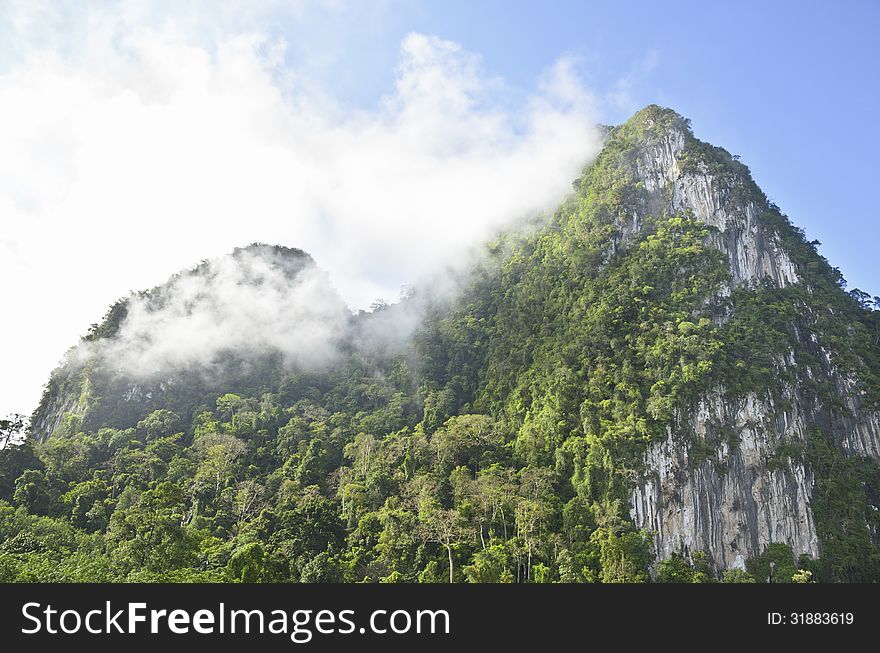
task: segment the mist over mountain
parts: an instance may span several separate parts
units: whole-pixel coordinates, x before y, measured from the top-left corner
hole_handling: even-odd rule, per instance
[[[880,573],[880,299],[854,290],[754,182],[747,167],[725,150],[695,139],[687,120],[670,110],[651,105],[607,132],[603,148],[556,211],[522,229],[502,228],[468,267],[406,292],[399,302],[353,313],[339,298],[332,281],[304,251],[254,244],[176,275],[162,286],[120,300],[69,354],[50,379],[24,445],[0,452],[0,580],[511,582],[765,581],[772,562],[779,581],[877,581]]]
[[[278,352],[291,364],[319,367],[328,365],[336,353],[337,341],[351,316],[326,276],[304,252],[284,248],[253,245],[236,251],[228,257],[205,262],[193,270],[177,275],[162,287],[125,299],[117,310],[124,311],[115,331],[89,340],[78,353],[79,358],[100,357],[105,364],[137,379],[194,367],[210,368],[225,354],[256,355],[270,351]]]

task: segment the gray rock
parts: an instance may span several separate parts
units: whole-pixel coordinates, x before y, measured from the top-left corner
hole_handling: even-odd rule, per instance
[[[869,456],[880,461],[880,414],[861,408],[855,382],[836,371],[827,352],[823,352],[828,374],[849,411],[832,411],[832,420],[789,387],[785,392],[784,408],[751,394],[744,400],[729,400],[721,387],[701,399],[693,416],[669,429],[667,439],[650,447],[645,456],[646,472],[631,495],[631,515],[637,526],[652,531],[657,555],[661,560],[675,553],[707,552],[717,569],[744,567],[745,560],[762,552],[769,543],[783,542],[791,546],[795,554],[820,555],[811,502],[815,481],[804,462],[789,460],[785,470],[767,466],[781,442],[805,445],[810,428],[819,424],[847,455]],[[727,256],[734,286],[768,280],[780,287],[799,283],[798,271],[776,234],[761,218],[762,208],[753,200],[735,200],[731,188],[749,180],[713,177],[706,169],[684,173],[680,161],[689,134],[673,128],[657,143],[645,148],[635,163],[637,177],[647,193],[645,211],[690,212],[692,217],[714,228],[707,241]],[[646,216],[636,213],[619,222],[620,245],[636,236]],[[716,452],[706,460],[693,460],[693,438],[703,438]],[[721,430],[735,433],[735,444],[725,441]],[[793,355],[779,363],[794,366]]]

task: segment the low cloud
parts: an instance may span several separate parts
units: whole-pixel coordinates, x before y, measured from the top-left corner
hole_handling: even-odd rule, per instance
[[[402,284],[415,284],[432,272],[461,262],[463,254],[510,220],[552,209],[599,146],[590,96],[564,58],[549,68],[531,92],[511,88],[483,71],[479,56],[448,40],[414,32],[403,39],[391,88],[372,108],[355,108],[333,98],[333,85],[316,73],[320,51],[304,57],[296,34],[306,34],[309,26],[298,23],[305,3],[280,18],[272,2],[247,16],[209,4],[150,11],[150,3],[127,2],[114,7],[67,5],[63,13],[41,3],[12,3],[2,8],[3,64],[0,68],[0,213],[2,220],[0,272],[5,280],[0,301],[18,316],[9,322],[2,354],[8,372],[0,382],[0,410],[28,411],[60,353],[118,296],[162,283],[171,272],[253,241],[295,246],[310,252],[351,308],[365,307],[378,298],[394,300]],[[272,26],[290,25],[291,35]]]
[[[287,366],[313,369],[325,366],[337,357],[340,339],[345,336],[352,316],[333,288],[328,277],[307,255],[280,248],[251,246],[224,257],[204,262],[195,269],[178,274],[167,284],[153,291],[134,295],[127,300],[125,317],[112,337],[81,344],[76,354],[81,358],[98,357],[106,367],[134,378],[171,375],[180,370],[209,370],[220,365],[224,356],[233,354],[241,360],[268,354],[280,354]]]

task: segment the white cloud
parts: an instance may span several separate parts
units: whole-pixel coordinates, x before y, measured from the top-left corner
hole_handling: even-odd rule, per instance
[[[589,97],[565,60],[552,67],[523,106],[511,107],[494,100],[504,95],[503,82],[483,74],[478,56],[449,41],[414,33],[403,40],[394,87],[373,110],[352,109],[330,97],[329,87],[290,61],[288,44],[265,23],[269,10],[249,13],[210,3],[183,12],[172,5],[126,3],[113,8],[26,4],[5,9],[3,38],[10,46],[0,71],[0,275],[0,301],[7,311],[2,349],[5,372],[0,379],[0,410],[30,411],[50,370],[64,351],[116,297],[163,282],[171,273],[253,241],[285,244],[309,251],[353,308],[379,297],[394,299],[400,286],[461,258],[462,252],[511,219],[553,207],[598,145]]]
[[[180,369],[212,369],[221,356],[229,352],[244,354],[282,353],[289,365],[319,367],[333,360],[338,350],[338,338],[343,337],[352,315],[331,286],[327,274],[306,257],[265,246],[237,250],[234,256],[225,256],[205,262],[192,271],[178,275],[157,291],[130,297],[118,332],[111,338],[84,343],[77,353],[84,358],[100,355],[109,367],[127,372],[131,376],[169,375]]]

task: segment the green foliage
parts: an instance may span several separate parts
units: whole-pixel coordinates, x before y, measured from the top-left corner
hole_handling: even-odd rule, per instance
[[[193,535],[181,525],[183,520],[182,505],[183,494],[180,488],[169,482],[156,484],[154,489],[142,492],[128,509],[114,511],[106,535],[107,547],[110,557],[118,567],[127,572],[142,570],[160,572],[192,564],[194,557]]]
[[[177,430],[181,424],[181,418],[170,410],[162,409],[154,411],[142,420],[137,423],[137,429],[146,433],[148,439],[153,440],[165,436],[169,436]]]
[[[284,579],[284,567],[283,560],[279,558],[273,559],[272,555],[267,555],[262,545],[257,542],[251,542],[238,549],[230,558],[225,570],[227,580],[235,582],[251,583],[280,581]],[[318,575],[314,570],[310,570],[310,576]]]
[[[572,195],[536,229],[499,235],[454,298],[411,294],[398,307],[380,306],[352,317],[352,338],[340,344],[340,359],[320,370],[293,369],[275,352],[244,359],[231,352],[211,375],[181,370],[174,383],[126,379],[97,359],[81,364],[73,357],[53,374],[32,422],[54,430],[47,439],[0,449],[0,580],[183,582],[648,582],[653,568],[658,582],[713,582],[718,574],[701,551],[655,563],[651,534],[637,530],[630,517],[630,494],[644,471],[646,448],[673,435],[702,473],[723,464],[720,446],[737,447],[742,424],[716,424],[700,435],[687,431],[688,417],[707,393],[720,392],[729,403],[755,394],[783,411],[792,392],[812,410],[810,420],[826,425],[853,410],[833,381],[835,373],[852,381],[855,411],[880,406],[880,302],[859,291],[844,293],[842,279],[755,185],[747,169],[726,151],[694,140],[686,119],[653,105],[611,132],[604,150],[575,183]],[[784,544],[773,544],[743,570],[724,570],[724,582],[766,582],[773,563],[775,581],[880,580],[877,501],[880,485],[876,463],[844,455],[837,444],[813,433],[806,448],[777,437],[767,467],[776,474],[806,462],[816,480],[812,503],[823,557],[798,563]],[[646,146],[668,137],[670,128],[685,138],[680,169],[711,176],[721,196],[756,207],[768,240],[778,243],[796,265],[800,282],[780,288],[767,281],[731,288],[730,262],[712,245],[720,234],[685,211],[670,214],[646,191],[641,174]],[[399,348],[366,336],[387,327],[389,316],[415,308],[425,314],[415,333]],[[127,315],[127,301],[120,301],[85,339],[112,338]],[[162,288],[143,294],[151,302],[162,302]],[[16,425],[0,423],[0,439]]]
[[[799,584],[805,584],[813,582],[812,576],[812,572],[808,570],[802,569],[796,572],[792,577],[791,582]]]
[[[816,521],[822,556],[812,570],[819,581],[867,582],[880,579],[880,553],[871,537],[880,526],[880,515],[874,505],[880,489],[880,465],[874,460],[846,456],[817,430],[809,436],[806,457],[815,477],[812,506]]]
[[[673,556],[661,562],[657,571],[656,581],[662,583],[692,583],[694,578],[694,570],[688,562],[679,554],[673,554]]]
[[[791,547],[782,543],[774,543],[769,545],[762,554],[747,561],[746,566],[749,575],[758,582],[791,583],[793,577],[798,570]]]
[[[753,576],[746,571],[741,569],[730,569],[724,571],[722,578],[722,582],[727,583],[754,583],[756,582]]]
[[[35,453],[32,442],[28,440],[18,445],[9,445],[0,450],[0,500],[11,500],[16,487],[16,480],[27,470],[41,471],[44,466],[42,462]]]
[[[33,514],[40,515],[47,515],[54,510],[54,498],[49,479],[45,473],[39,470],[30,469],[23,472],[21,476],[16,480],[13,499],[16,504],[24,507]]]
[[[608,528],[599,528],[593,534],[590,539],[598,545],[599,559],[601,564],[600,581],[608,583],[636,583],[645,582],[649,579],[648,569],[653,559],[651,540],[644,532],[626,531],[619,534]]]
[[[513,576],[510,570],[512,566],[507,548],[502,545],[493,545],[488,548],[476,552],[473,557],[473,563],[464,568],[464,573],[468,581],[472,583],[497,583],[512,582]]]

